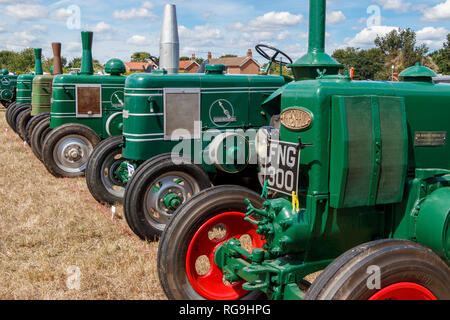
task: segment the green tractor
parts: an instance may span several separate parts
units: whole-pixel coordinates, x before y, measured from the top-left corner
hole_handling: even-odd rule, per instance
[[[18,76],[16,75],[10,75],[8,69],[0,69],[0,104],[7,108],[15,103],[16,97],[17,80]]]
[[[16,97],[16,101],[8,107],[6,114],[6,119],[10,127],[17,133],[16,121],[19,114],[31,110],[32,84],[33,80],[36,76],[43,75],[42,60],[42,50],[43,49],[39,48],[34,49],[35,61],[35,72],[33,73],[20,75],[17,79]]]
[[[32,83],[32,92],[31,109],[26,109],[17,116],[16,123],[16,128],[19,135],[31,148],[31,133],[36,125],[38,125],[40,121],[44,120],[50,116],[52,89],[52,84],[54,76],[63,73],[61,59],[61,43],[52,43],[53,57],[53,65],[50,69],[50,74],[35,76]],[[33,152],[39,157],[38,151],[41,149],[32,148]]]
[[[122,61],[115,59],[109,60],[105,66],[105,71],[109,75],[94,75],[92,51],[93,32],[86,31],[81,33],[82,39],[83,51],[81,71],[74,74],[57,75],[53,78],[52,87],[51,111],[50,116],[45,117],[34,126],[30,133],[30,142],[33,150],[43,162],[50,173],[57,177],[74,177],[84,175],[87,161],[94,148],[102,139],[121,134],[122,130],[122,115],[124,96],[124,88],[126,77],[121,75],[125,72],[125,67]]]
[[[450,146],[446,140],[450,127],[450,86],[433,83],[434,72],[418,64],[401,73],[402,82],[352,81],[350,76],[337,73],[343,67],[324,52],[326,0],[311,0],[310,5],[309,53],[290,65],[296,80],[285,85],[263,103],[266,113],[273,114],[280,109],[281,128],[265,128],[260,133],[259,157],[264,160],[265,187],[263,196],[245,188],[236,186],[220,186],[202,191],[181,205],[170,220],[161,238],[158,255],[158,269],[161,284],[169,299],[233,299],[256,298],[261,295],[274,300],[358,299],[367,300],[419,300],[450,299]],[[312,284],[305,281],[305,276],[322,271]],[[268,201],[264,196],[270,190],[278,195]]]
[[[126,82],[123,137],[113,137],[102,142],[93,152],[86,169],[86,182],[93,196],[100,202],[112,204],[123,200],[126,219],[131,229],[142,238],[151,240],[160,235],[171,216],[179,205],[200,191],[213,185],[233,181],[247,184],[258,176],[253,149],[255,136],[258,129],[271,123],[272,119],[261,107],[262,102],[291,79],[280,76],[254,75],[224,75],[225,65],[206,65],[206,74],[168,74],[164,70],[150,74],[137,74],[129,76]]]

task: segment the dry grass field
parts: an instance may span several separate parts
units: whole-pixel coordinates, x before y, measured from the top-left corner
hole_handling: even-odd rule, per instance
[[[159,283],[156,266],[157,243],[148,243],[141,241],[131,232],[122,216],[122,208],[118,208],[114,220],[109,208],[100,205],[91,197],[83,177],[73,180],[53,178],[32,152],[8,126],[5,119],[5,109],[0,105],[0,299],[166,299]]]
[[[97,203],[89,193],[84,178],[70,179],[58,179],[49,174],[42,163],[35,157],[33,153],[8,126],[5,119],[5,109],[0,105],[0,300],[19,299],[53,300],[60,299],[84,299],[159,300],[166,299],[159,282],[156,266],[158,244],[143,242],[130,231],[123,217],[123,210],[119,206],[114,217],[110,209]],[[305,278],[311,282],[316,278],[317,274]]]

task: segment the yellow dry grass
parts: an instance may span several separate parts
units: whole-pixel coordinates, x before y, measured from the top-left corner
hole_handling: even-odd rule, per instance
[[[49,174],[42,163],[36,158],[32,152],[8,126],[5,119],[5,109],[0,105],[0,300],[11,299],[37,299],[42,300],[71,299],[121,299],[132,300],[141,299],[160,300],[166,298],[159,283],[156,264],[158,243],[149,243],[142,241],[130,231],[123,217],[123,208],[119,206],[113,218],[109,208],[98,204],[89,193],[84,178],[70,179],[58,179]],[[306,278],[310,282],[314,281],[319,272]],[[79,289],[73,280],[80,274]]]
[[[43,165],[8,126],[5,119],[5,109],[0,107],[0,299],[166,299],[159,283],[156,266],[157,244],[140,241],[128,228],[123,218],[122,207],[117,208],[116,216],[112,220],[110,209],[100,205],[92,198],[86,186],[84,178],[72,179],[56,179],[48,173]],[[79,273],[79,291],[76,277]]]

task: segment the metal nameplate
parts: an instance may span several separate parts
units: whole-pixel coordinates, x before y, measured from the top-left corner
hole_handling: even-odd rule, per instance
[[[446,144],[446,138],[447,132],[436,132],[430,131],[428,132],[416,132],[415,135],[414,143],[415,147],[434,146],[445,146]]]

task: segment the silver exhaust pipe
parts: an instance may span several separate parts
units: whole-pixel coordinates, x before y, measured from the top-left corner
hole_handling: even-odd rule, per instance
[[[164,69],[170,74],[178,73],[179,69],[179,57],[180,44],[179,40],[177,19],[176,10],[176,5],[166,4],[164,10],[163,20],[160,39],[160,59],[159,68]]]

